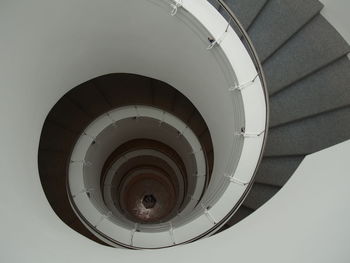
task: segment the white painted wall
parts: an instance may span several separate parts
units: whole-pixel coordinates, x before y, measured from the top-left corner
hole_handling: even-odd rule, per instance
[[[325,6],[325,7],[321,12],[321,13],[338,31],[347,41],[349,44],[350,42],[350,18],[349,14],[350,10],[350,1],[348,0],[320,0]]]

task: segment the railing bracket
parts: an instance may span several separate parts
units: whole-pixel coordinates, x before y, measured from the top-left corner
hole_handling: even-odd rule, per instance
[[[245,138],[256,138],[261,136],[265,131],[265,130],[262,131],[258,133],[249,133],[245,131],[245,128],[242,128],[241,131],[236,133],[236,135],[243,136]]]
[[[80,191],[73,195],[71,196],[74,198],[81,194],[85,194],[83,193],[89,194],[93,191],[95,191],[95,188],[85,188],[81,190]]]
[[[163,123],[165,118],[166,112],[164,111],[162,111],[162,116],[160,121],[159,119],[159,127],[162,126]]]
[[[188,128],[187,124],[186,126],[180,133],[179,131],[177,136],[178,138],[184,135],[184,134]]]
[[[174,229],[172,224],[173,223],[169,222],[169,227],[170,225],[169,232],[171,238],[171,242],[173,243],[174,246],[176,244],[175,239],[174,233]]]
[[[249,184],[249,182],[245,182],[230,175],[225,175],[225,177],[229,178],[230,182],[243,186],[245,186]]]
[[[130,244],[132,247],[133,245],[133,241],[135,232],[137,231],[138,223],[135,223],[134,227],[131,231]]]
[[[210,44],[207,48],[207,50],[211,50],[214,46],[218,45],[222,44],[221,43],[224,39],[226,35],[227,31],[225,31],[219,38],[215,39],[211,37],[208,37],[208,39],[210,43]]]
[[[190,152],[191,155],[197,155],[195,154],[199,153],[203,151],[202,147],[201,149]]]
[[[175,16],[176,15],[179,8],[183,6],[183,4],[182,0],[175,0],[174,2],[176,3],[171,4],[172,9],[171,14],[171,16]]]
[[[254,79],[250,81],[242,84],[233,86],[234,87],[229,88],[229,91],[237,91],[235,90],[241,91],[246,88],[254,84],[255,80],[257,79],[259,75],[258,74],[253,78]]]
[[[109,218],[112,214],[112,212],[110,211],[106,213],[107,214],[102,215],[98,221],[94,226],[94,228],[96,228],[101,224],[103,220]]]
[[[201,206],[204,210],[204,213],[205,215],[208,219],[213,225],[216,225],[217,223],[213,216],[211,214],[206,206],[202,203],[201,202]]]

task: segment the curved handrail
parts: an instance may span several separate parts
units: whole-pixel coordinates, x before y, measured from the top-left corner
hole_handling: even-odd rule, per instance
[[[258,74],[263,90],[266,107],[266,116],[265,129],[263,143],[261,151],[258,162],[254,171],[252,178],[248,184],[246,189],[240,200],[236,204],[228,215],[222,221],[228,220],[238,209],[248,195],[254,183],[257,172],[263,157],[264,152],[266,145],[268,132],[269,122],[269,98],[268,94],[266,81],[261,62],[259,58],[255,48],[248,34],[245,30],[243,26],[228,5],[222,0],[209,0],[207,1],[215,7],[219,11],[221,7],[229,16],[228,26],[232,26],[230,22],[233,22],[235,26],[234,28],[238,30],[241,35],[241,40],[243,44],[246,48],[253,62]],[[211,3],[215,1],[219,5],[216,7]],[[217,224],[221,226],[223,225]]]
[[[241,34],[244,40],[246,41],[247,45],[246,47],[250,56],[252,59],[263,87],[267,108],[267,113],[269,113],[268,100],[268,95],[266,81],[261,63],[255,48],[248,34],[243,27],[243,25],[241,24],[236,16],[224,1],[225,0],[213,0],[215,1],[219,4],[219,8],[223,8],[225,11],[230,17],[229,21],[228,22],[230,26],[232,21]],[[242,40],[243,44],[245,43]],[[268,123],[268,119],[267,117],[267,121]]]

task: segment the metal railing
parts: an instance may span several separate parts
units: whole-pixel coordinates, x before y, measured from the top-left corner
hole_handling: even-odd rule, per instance
[[[253,62],[255,67],[262,86],[266,107],[266,119],[265,126],[263,143],[261,153],[252,178],[249,182],[245,182],[247,187],[244,193],[241,197],[239,201],[235,205],[231,211],[222,221],[223,222],[231,217],[238,209],[248,195],[254,183],[257,172],[261,162],[266,144],[268,132],[269,122],[269,100],[265,76],[264,75],[262,66],[260,60],[252,42],[248,34],[236,16],[224,0],[208,0],[208,1],[225,19],[228,23],[226,31],[231,26],[234,31],[236,32],[247,51],[250,57]],[[218,223],[216,229],[223,225]],[[240,181],[235,183],[241,183]],[[212,232],[215,229],[211,229]],[[211,41],[212,43],[215,39]]]
[[[253,44],[248,34],[245,30],[242,24],[241,24],[236,16],[230,8],[225,2],[224,0],[208,0],[208,2],[212,4],[223,16],[227,21],[229,26],[233,28],[240,37],[242,42],[249,54],[254,64],[263,87],[266,100],[268,106],[268,94],[266,86],[266,82],[261,63]]]

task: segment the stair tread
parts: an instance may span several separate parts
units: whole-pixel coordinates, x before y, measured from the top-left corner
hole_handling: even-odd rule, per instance
[[[280,187],[279,187],[268,185],[254,183],[251,190],[245,200],[243,204],[249,208],[255,210],[262,206],[265,203],[273,196],[279,191]]]
[[[143,76],[132,74],[111,74],[99,77],[92,81],[101,92],[108,102],[111,107],[118,107],[128,105],[152,105],[152,79],[143,77]]]
[[[81,222],[75,214],[70,204],[66,191],[57,191],[57,189],[66,189],[66,167],[68,160],[68,156],[66,153],[62,153],[39,150],[38,158],[39,166],[39,171],[41,183],[46,196],[52,208],[58,217],[70,227],[74,230],[83,235],[101,244],[105,244],[93,235]]]
[[[256,19],[249,29],[248,34],[249,32],[250,37],[253,42],[260,59],[263,61],[283,44],[287,40],[322,9],[323,5],[319,1],[313,0],[286,0],[282,1],[278,0],[269,0],[265,7]]]
[[[248,208],[244,206],[241,206],[236,212],[225,225],[232,226],[242,220],[246,217],[253,213],[253,210]]]
[[[247,29],[261,10],[264,6],[267,1],[268,0],[225,0],[226,3],[237,17],[239,21],[243,26],[246,30]]]
[[[273,185],[281,187],[286,183],[293,174],[303,159],[303,156],[296,156],[294,157],[281,157],[263,158],[256,176],[255,181],[256,182],[260,183]]]
[[[95,118],[107,112],[110,108],[107,102],[100,92],[98,91],[96,86],[91,82],[86,82],[73,89],[68,94],[71,100],[78,105],[93,118]]]
[[[152,83],[153,94],[152,97],[152,103],[165,110],[169,112],[173,111],[172,110],[174,100],[176,95],[175,90],[169,88],[169,87],[170,86],[163,82],[157,80],[153,80]]]
[[[62,97],[55,105],[52,109],[48,115],[47,119],[51,120],[63,126],[64,128],[80,133],[87,127],[91,120],[91,118],[76,105],[66,97]]]
[[[42,149],[54,151],[59,151],[67,153],[71,151],[73,146],[74,145],[76,140],[78,139],[79,135],[78,133],[74,133],[64,128],[63,127],[51,122],[46,122],[43,128],[40,138],[40,148]]]
[[[185,124],[189,124],[190,119],[193,115],[195,112],[195,108],[193,104],[182,94],[178,92],[173,103],[172,108],[172,114],[173,114],[185,122],[188,122]]]
[[[220,5],[218,1],[216,0],[209,0],[207,1],[217,9],[219,9]]]
[[[349,46],[336,30],[321,15],[317,15],[285,44],[268,59],[264,62],[263,66],[267,83],[268,90],[270,95],[275,93],[308,75],[335,60],[343,56],[349,52]]]
[[[191,118],[189,125],[189,126],[197,136],[199,136],[204,133],[207,129],[207,127],[203,118],[199,112],[197,111],[195,115]]]
[[[350,61],[346,56],[297,83],[278,93],[270,98],[270,126],[274,126],[300,119],[320,113],[343,107],[350,104]]]
[[[39,150],[38,158],[40,179],[46,196],[51,206],[55,212],[64,222],[68,223],[76,217],[72,209],[68,199],[66,191],[57,191],[57,189],[66,189],[66,169],[69,155],[55,152],[50,152]]]
[[[269,134],[269,138],[266,145],[265,156],[291,155],[302,154],[306,155],[329,147],[344,141],[350,139],[350,107],[340,109],[319,115],[270,129]]]

